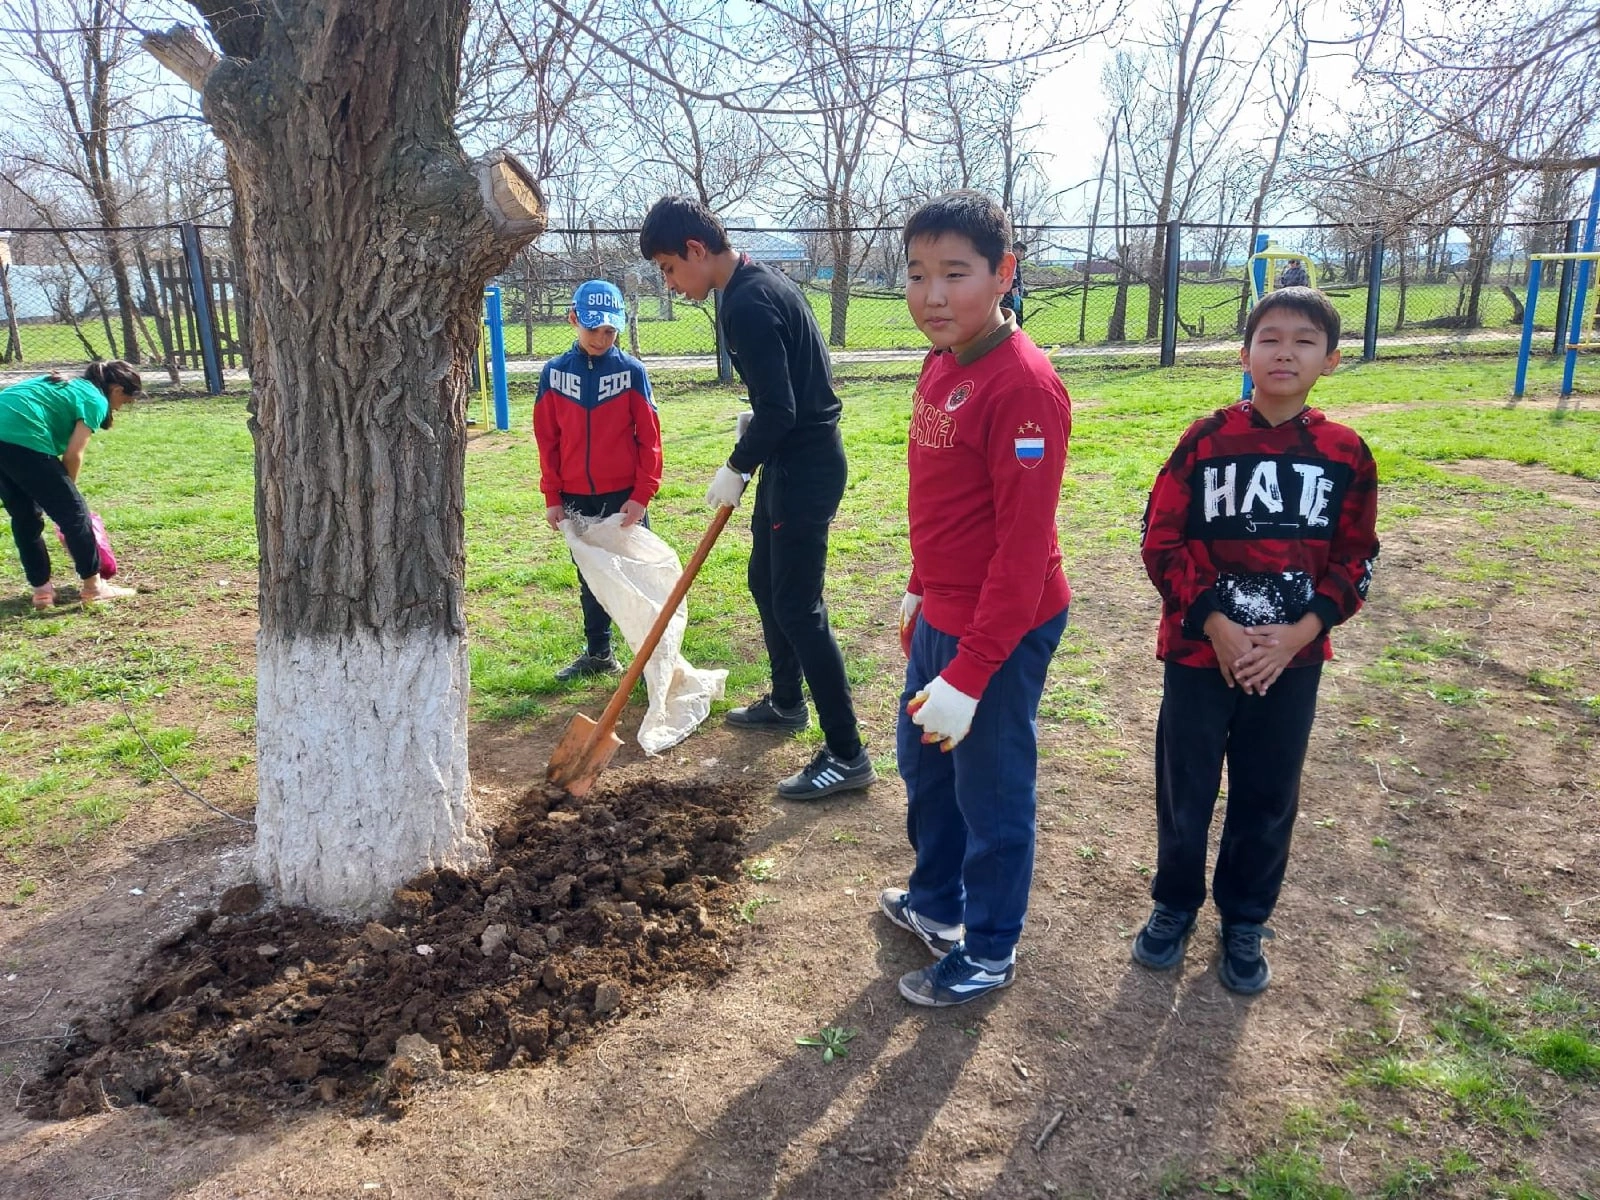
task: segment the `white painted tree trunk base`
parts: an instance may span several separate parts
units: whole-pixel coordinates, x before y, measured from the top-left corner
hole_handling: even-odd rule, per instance
[[[473,866],[485,857],[470,789],[467,761],[468,654],[465,638],[435,631],[258,638],[258,794],[255,868],[258,880],[281,903],[352,916],[370,915],[388,906],[393,889],[428,868]]]

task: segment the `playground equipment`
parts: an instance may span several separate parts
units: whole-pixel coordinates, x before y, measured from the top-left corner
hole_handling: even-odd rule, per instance
[[[1584,227],[1581,251],[1531,255],[1527,297],[1513,393],[1518,399],[1524,395],[1527,371],[1534,331],[1536,307],[1544,262],[1566,261],[1578,264],[1570,311],[1570,326],[1565,345],[1565,357],[1560,395],[1566,397],[1572,393],[1577,356],[1580,351],[1600,351],[1600,323],[1591,327],[1586,337],[1586,326],[1591,324],[1588,300],[1588,288],[1596,264],[1600,262],[1600,248],[1596,248],[1597,227],[1600,223],[1600,170],[1597,170]],[[1558,307],[1557,325],[1562,324],[1562,315]]]
[[[1273,247],[1267,234],[1257,234],[1254,251],[1247,262],[1251,291],[1251,308],[1259,303],[1263,296],[1272,289],[1268,285],[1268,280],[1276,277],[1279,262],[1299,261],[1305,268],[1308,279],[1307,286],[1316,287],[1315,264],[1308,255]],[[1243,374],[1241,399],[1250,399],[1253,393],[1253,380],[1247,369]]]
[[[486,428],[490,423],[490,396],[492,390],[493,400],[494,428],[499,431],[509,430],[509,405],[500,293],[498,285],[484,288],[483,335],[479,339],[477,356],[473,364],[474,385],[478,389],[482,406],[483,423]]]

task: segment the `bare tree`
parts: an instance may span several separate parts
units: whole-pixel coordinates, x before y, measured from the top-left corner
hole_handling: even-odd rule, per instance
[[[1406,143],[1418,147],[1446,137],[1471,153],[1448,174],[1452,185],[1464,185],[1496,175],[1518,175],[1555,168],[1577,172],[1600,167],[1600,12],[1590,0],[1510,0],[1495,7],[1494,22],[1464,24],[1401,0],[1384,0],[1368,15],[1359,45],[1364,79],[1401,97],[1413,114]]]
[[[1152,228],[1150,261],[1144,275],[1151,285],[1145,337],[1155,337],[1161,324],[1161,283],[1166,267],[1168,222],[1185,218],[1214,158],[1227,150],[1234,121],[1251,93],[1250,80],[1272,38],[1250,38],[1234,32],[1236,0],[1164,0],[1149,28],[1142,31],[1135,51],[1119,51],[1102,79],[1109,98],[1126,116],[1123,125],[1130,179],[1137,188]]]
[[[477,337],[482,285],[542,228],[535,192],[521,167],[504,155],[470,163],[453,133],[467,0],[275,0],[270,12],[247,0],[196,0],[220,53],[182,25],[145,41],[157,59],[201,92],[205,115],[230,151],[254,308],[254,374],[250,423],[256,446],[256,507],[259,549],[257,873],[283,901],[351,914],[380,908],[395,885],[425,867],[469,862],[481,853],[466,772],[467,660],[463,606],[463,474],[468,360]]]
[[[145,116],[134,104],[126,75],[139,47],[118,7],[107,0],[0,0],[0,21],[8,30],[9,49],[42,86],[15,88],[21,121],[8,122],[0,141],[5,153],[33,177],[31,183],[15,180],[47,223],[71,224],[57,204],[84,204],[91,222],[104,228],[102,251],[111,277],[111,291],[101,310],[111,353],[136,362],[141,359],[131,278],[129,246],[120,232],[124,225],[130,178],[137,176],[123,157],[129,146],[128,130],[146,125]],[[84,276],[91,289],[99,286],[93,275]]]

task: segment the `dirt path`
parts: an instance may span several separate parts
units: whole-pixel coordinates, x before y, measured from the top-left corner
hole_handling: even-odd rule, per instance
[[[1354,1088],[1349,1077],[1374,1046],[1400,1046],[1475,987],[1514,1000],[1523,984],[1512,963],[1570,958],[1570,944],[1600,941],[1600,828],[1596,824],[1600,624],[1588,558],[1530,557],[1526,545],[1598,544],[1600,524],[1583,482],[1474,462],[1459,469],[1567,501],[1486,523],[1477,507],[1444,497],[1386,541],[1370,608],[1342,633],[1325,679],[1287,887],[1274,923],[1272,989],[1248,1002],[1217,985],[1209,911],[1181,974],[1156,976],[1129,965],[1128,939],[1143,917],[1154,842],[1148,764],[1160,678],[1149,652],[1157,606],[1130,558],[1074,565],[1073,629],[1044,701],[1039,854],[1016,987],[969,1008],[927,1013],[903,1004],[893,980],[926,960],[918,946],[875,914],[877,889],[904,882],[903,788],[891,777],[867,793],[804,806],[779,803],[765,789],[806,756],[794,741],[709,728],[656,764],[628,756],[607,780],[609,793],[692,784],[737,801],[744,861],[770,860],[761,882],[731,876],[705,899],[720,967],[693,964],[632,986],[616,1010],[587,1016],[585,1033],[526,1069],[455,1071],[408,1086],[401,1120],[370,1112],[343,1085],[323,1104],[307,1080],[269,1081],[254,1121],[187,1117],[169,1079],[167,1114],[142,1104],[56,1122],[0,1117],[0,1195],[40,1199],[308,1196],[677,1198],[990,1197],[1200,1195],[1193,1184],[1279,1147],[1288,1113],[1358,1102],[1365,1123],[1321,1146],[1328,1174],[1358,1195],[1373,1194],[1403,1155],[1429,1160],[1465,1142],[1486,1172],[1426,1194],[1471,1196],[1489,1173],[1530,1169],[1557,1196],[1600,1188],[1600,1107],[1595,1092],[1534,1079],[1526,1094],[1554,1115],[1546,1137],[1509,1142],[1479,1132],[1423,1095]],[[222,831],[142,849],[137,859],[92,874],[42,922],[4,924],[0,1034],[46,1035],[130,981],[140,956],[241,877],[243,839]],[[513,818],[561,723],[474,730],[473,770],[487,820]],[[875,679],[860,689],[873,747],[888,746],[896,680]],[[847,1056],[829,1064],[794,1040],[832,1025],[856,1031]],[[24,1087],[44,1058],[40,1046],[5,1047]],[[489,1019],[460,995],[444,1006],[464,1036],[466,1015]],[[887,625],[851,642],[888,654]],[[349,1077],[377,1084],[385,1067],[376,1057]],[[536,862],[518,860],[513,876],[538,878]]]

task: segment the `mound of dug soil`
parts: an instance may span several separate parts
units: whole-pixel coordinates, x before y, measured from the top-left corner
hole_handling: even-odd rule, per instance
[[[32,1116],[65,1118],[133,1103],[231,1125],[259,1120],[273,1110],[315,1103],[361,1105],[399,1115],[415,1079],[445,1070],[480,1071],[527,1065],[563,1051],[677,978],[715,979],[728,968],[722,931],[712,913],[726,914],[734,896],[749,793],[737,789],[649,783],[576,801],[540,790],[529,794],[519,816],[496,831],[492,864],[480,875],[433,871],[396,891],[391,913],[360,928],[300,910],[261,910],[253,885],[235,889],[181,935],[157,949],[121,1010],[85,1023],[22,1099]]]

